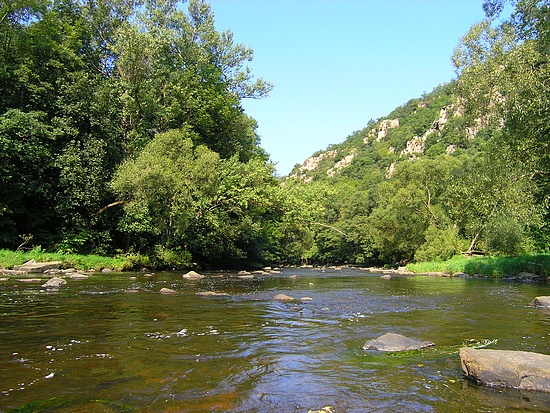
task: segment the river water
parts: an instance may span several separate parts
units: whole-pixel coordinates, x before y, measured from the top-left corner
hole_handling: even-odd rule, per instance
[[[257,276],[253,279],[238,278],[236,274],[211,274],[199,281],[185,281],[179,273],[94,275],[86,280],[71,280],[61,290],[45,292],[40,286],[12,281],[0,283],[0,412],[307,412],[329,406],[336,412],[550,412],[550,394],[480,387],[463,378],[457,351],[463,344],[498,349],[521,350],[550,354],[550,311],[528,307],[533,297],[550,294],[550,285],[521,284],[490,280],[408,276],[395,276],[389,280],[359,269],[328,270],[284,269],[282,274]],[[389,332],[434,342],[437,346],[423,351],[390,354],[362,351],[364,342]],[[281,302],[272,299],[280,293],[311,301]],[[229,295],[208,297],[195,294],[202,291],[215,291]],[[157,293],[163,286],[177,291],[176,296]]]

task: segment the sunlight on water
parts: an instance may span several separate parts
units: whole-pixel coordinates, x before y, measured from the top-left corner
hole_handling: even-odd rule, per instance
[[[535,296],[550,295],[550,286],[506,283],[497,281],[423,277],[393,277],[390,281],[361,270],[323,270],[287,269],[281,274],[244,279],[232,274],[213,274],[200,281],[186,281],[177,273],[160,273],[151,278],[136,274],[96,275],[86,280],[69,280],[68,286],[56,292],[41,291],[39,286],[8,281],[0,285],[0,349],[0,411],[28,412],[305,412],[331,406],[335,412],[515,412],[550,411],[550,395],[480,387],[464,380],[457,352],[462,345],[549,353],[550,312],[527,306]],[[388,354],[361,350],[364,342],[388,331],[435,342],[436,346],[423,351]],[[294,302],[272,300],[279,292],[295,298]],[[177,295],[158,294],[163,287],[175,290]],[[226,295],[197,296],[198,292],[212,291]]]

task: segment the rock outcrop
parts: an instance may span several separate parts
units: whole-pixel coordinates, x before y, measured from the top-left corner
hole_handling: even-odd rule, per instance
[[[391,129],[396,128],[400,126],[399,120],[400,119],[396,118],[394,119],[389,119],[383,120],[380,124],[377,135],[377,141],[381,142],[380,141],[387,136],[388,129]]]
[[[487,386],[504,387],[526,390],[550,392],[550,356],[538,353],[519,351],[476,349],[467,347],[460,349],[459,354],[463,371],[467,377],[479,383]]]
[[[374,350],[392,352],[418,350],[430,347],[435,345],[434,343],[427,341],[423,341],[406,337],[402,335],[393,333],[387,333],[375,339],[367,341],[362,348],[365,350]]]

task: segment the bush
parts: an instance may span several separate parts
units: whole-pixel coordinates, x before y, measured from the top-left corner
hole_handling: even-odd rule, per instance
[[[155,246],[155,262],[158,267],[170,268],[176,269],[189,268],[192,263],[192,257],[189,251],[178,249],[172,249],[159,245]]]
[[[442,261],[447,260],[463,251],[467,248],[467,241],[459,237],[457,230],[453,228],[443,229],[444,230],[438,229],[434,226],[430,226],[425,233],[426,242],[419,247],[415,253],[414,257],[415,261]]]

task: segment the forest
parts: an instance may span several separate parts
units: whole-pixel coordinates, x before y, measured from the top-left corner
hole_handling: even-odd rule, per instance
[[[472,27],[458,43],[453,57],[457,78],[403,104],[383,119],[371,120],[365,128],[309,158],[286,177],[278,177],[256,131],[256,121],[245,113],[241,101],[267,97],[273,85],[253,74],[247,65],[254,51],[234,41],[231,31],[216,31],[213,10],[205,0],[10,0],[0,3],[0,248],[11,250],[37,249],[47,251],[129,257],[139,266],[162,268],[241,268],[280,264],[343,264],[367,266],[443,260],[462,254],[482,253],[497,256],[548,253],[550,237],[550,6],[543,0],[486,0],[482,5],[487,18]]]

